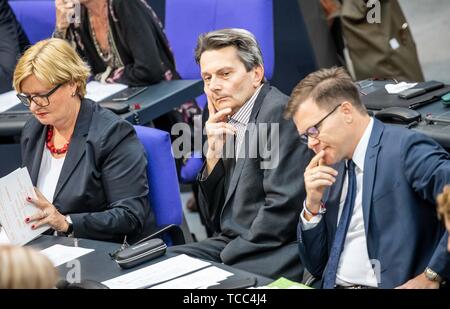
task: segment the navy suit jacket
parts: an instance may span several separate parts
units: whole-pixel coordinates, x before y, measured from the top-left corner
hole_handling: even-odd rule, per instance
[[[379,261],[374,265],[379,265],[380,275],[379,288],[393,288],[404,283],[422,272],[428,266],[444,277],[450,278],[450,258],[446,248],[446,242],[448,235],[444,233],[443,225],[438,221],[436,213],[436,197],[450,181],[450,155],[433,140],[417,132],[383,124],[375,119],[366,154],[363,179],[362,206],[369,258]],[[331,246],[336,230],[339,204],[345,172],[343,162],[336,165],[339,173],[335,184],[331,187],[325,200],[327,211],[318,225],[312,229],[303,232],[300,221],[298,228],[300,256],[305,266],[315,277],[320,278],[326,266]]]
[[[148,186],[146,170],[147,162],[144,149],[139,141],[131,124],[90,100],[84,99],[81,103],[81,107],[53,198],[53,203],[60,213],[70,216],[73,223],[75,237],[122,242],[126,234],[131,242],[151,233],[156,226],[154,217],[148,204]],[[23,130],[21,142],[22,152],[22,165],[28,168],[33,184],[37,184],[47,129],[33,117],[28,121]]]

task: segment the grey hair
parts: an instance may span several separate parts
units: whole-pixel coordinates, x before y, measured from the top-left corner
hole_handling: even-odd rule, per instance
[[[209,32],[200,35],[197,42],[197,46],[195,50],[195,60],[199,65],[201,56],[205,51],[221,49],[230,46],[234,46],[237,50],[239,58],[244,65],[247,71],[249,71],[258,66],[263,66],[263,60],[261,50],[254,35],[250,32],[244,29],[232,28],[234,29],[223,29]]]

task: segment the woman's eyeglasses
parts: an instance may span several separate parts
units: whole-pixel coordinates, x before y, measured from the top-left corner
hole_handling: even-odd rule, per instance
[[[60,88],[63,84],[59,84],[56,86],[47,93],[46,94],[28,95],[21,93],[17,94],[17,96],[21,102],[23,104],[28,107],[32,104],[30,103],[33,102],[37,105],[41,107],[45,107],[49,105],[50,104],[49,97]]]

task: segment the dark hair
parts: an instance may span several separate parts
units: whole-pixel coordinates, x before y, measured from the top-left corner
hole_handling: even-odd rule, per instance
[[[258,66],[263,66],[262,53],[254,35],[248,31],[243,29],[224,29],[206,33],[199,36],[195,52],[195,60],[199,65],[201,56],[206,51],[211,50],[215,50],[231,46],[234,46],[237,50],[238,56],[245,67],[247,71],[249,71]]]
[[[310,98],[320,107],[330,110],[336,106],[337,106],[337,101],[348,101],[362,113],[366,112],[365,106],[362,104],[357,87],[353,82],[349,74],[341,67],[333,67],[328,69],[322,69],[312,73],[307,76],[301,81],[296,86],[292,91],[290,99],[284,112],[284,117],[288,119],[293,117],[301,104],[305,101]]]

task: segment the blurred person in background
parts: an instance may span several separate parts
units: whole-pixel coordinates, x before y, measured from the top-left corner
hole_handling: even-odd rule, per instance
[[[55,287],[58,279],[58,272],[48,258],[39,252],[31,248],[8,245],[0,246],[0,289],[49,289]]]
[[[121,83],[131,86],[144,86],[154,84],[164,80],[175,80],[180,78],[175,66],[175,61],[161,22],[154,11],[145,0],[56,0],[56,27],[53,37],[66,39],[76,49],[80,56],[88,62],[97,81],[112,83],[114,82]],[[195,101],[193,100],[184,103],[179,107],[153,120],[155,127],[170,133],[173,124],[181,122],[188,123],[193,131],[193,117],[202,113]],[[183,160],[177,160],[177,170],[180,171]],[[190,149],[186,149],[186,154],[190,152]],[[77,1],[81,6],[76,7]]]

